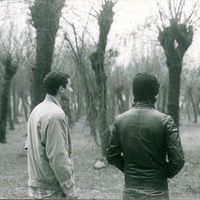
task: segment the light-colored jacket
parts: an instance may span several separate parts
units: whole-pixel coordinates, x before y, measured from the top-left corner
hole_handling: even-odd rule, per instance
[[[27,142],[28,148],[28,172],[29,176],[28,185],[33,187],[37,187],[47,189],[61,190],[65,193],[66,197],[70,197],[74,196],[75,188],[75,181],[73,164],[71,158],[71,141],[69,133],[67,117],[61,108],[60,105],[53,96],[47,94],[45,100],[41,103],[35,107],[30,116],[28,122],[28,138]]]

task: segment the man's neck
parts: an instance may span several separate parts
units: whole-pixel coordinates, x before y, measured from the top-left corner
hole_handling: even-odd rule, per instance
[[[51,95],[55,100],[56,101],[60,104],[61,104],[61,96],[57,94],[58,95]]]
[[[153,107],[155,107],[154,103],[150,100],[147,100],[143,101],[137,101],[135,102],[135,106],[140,105],[146,106],[145,105],[155,108]]]
[[[57,95],[53,96],[61,105],[61,96],[60,95]]]

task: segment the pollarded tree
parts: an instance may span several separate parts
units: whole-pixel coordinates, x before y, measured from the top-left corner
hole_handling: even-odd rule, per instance
[[[96,50],[91,54],[90,59],[92,64],[92,68],[95,74],[96,82],[97,86],[98,104],[98,110],[99,126],[99,130],[101,141],[102,156],[105,157],[106,151],[106,149],[108,145],[110,132],[108,123],[107,118],[107,88],[106,81],[107,77],[105,72],[104,63],[105,57],[105,53],[107,42],[107,38],[113,21],[114,11],[113,13],[113,8],[115,4],[112,0],[104,0],[104,5],[102,6],[103,8],[98,16],[98,20],[99,30],[100,32]]]
[[[42,85],[42,82],[45,76],[51,69],[52,60],[55,41],[56,36],[59,26],[59,20],[61,15],[61,11],[64,5],[65,0],[35,0],[33,5],[31,7],[31,12],[33,25],[36,30],[36,39],[37,43],[36,50],[36,58],[35,65],[32,70],[33,74],[32,87],[32,109],[39,103],[43,100],[45,93],[44,89]]]
[[[193,26],[199,21],[196,17],[198,9],[196,4],[193,6],[191,11],[187,17],[185,8],[186,6],[186,0],[168,0],[168,11],[167,13],[163,11],[158,2],[160,18],[163,26],[159,30],[159,34],[158,39],[160,43],[164,50],[166,57],[166,63],[168,68],[169,74],[169,79],[168,102],[168,113],[172,116],[178,128],[179,125],[179,99],[180,93],[181,75],[183,63],[183,58],[185,53],[192,43],[194,31],[193,30]],[[168,21],[168,25],[165,25],[166,21]]]
[[[0,56],[0,60],[1,64],[3,67],[3,81],[1,93],[0,104],[1,108],[0,109],[0,142],[2,143],[6,143],[6,129],[8,116],[10,100],[10,92],[11,82],[15,74],[20,63],[23,59],[23,44],[18,42],[18,39],[13,36],[13,32],[14,32],[13,26],[11,26],[9,32],[5,32],[1,39],[1,46],[2,50]]]

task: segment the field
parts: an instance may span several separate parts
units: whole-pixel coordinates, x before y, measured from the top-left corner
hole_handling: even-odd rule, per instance
[[[99,170],[95,170],[93,166],[96,160],[96,159],[100,157],[100,149],[94,147],[90,141],[88,133],[88,129],[83,126],[84,122],[77,122],[71,131],[73,144],[74,154],[75,173],[76,173],[77,192],[80,199],[118,199],[122,198],[123,184],[123,174],[112,166],[107,167]],[[7,138],[8,144],[0,144],[0,198],[27,198],[27,181],[28,177],[27,172],[27,159],[25,150],[23,148],[26,136],[26,122],[17,125],[15,131],[8,131]],[[182,171],[173,179],[169,181],[170,199],[200,199],[200,131],[200,125],[186,124],[180,128],[180,133],[185,154],[186,162]]]

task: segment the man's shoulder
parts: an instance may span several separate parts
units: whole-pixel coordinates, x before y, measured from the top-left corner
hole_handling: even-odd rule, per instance
[[[140,113],[140,116],[149,118],[149,117],[155,120],[162,121],[167,121],[171,119],[171,116],[167,114],[161,112],[155,109],[150,109],[147,113],[147,111],[141,115]],[[121,114],[120,114],[116,117],[116,121],[118,122],[126,120],[135,117],[133,116],[138,117],[139,113],[138,111],[140,110],[136,109],[134,107],[125,112]]]
[[[35,107],[31,113],[30,117],[31,116],[35,116],[35,115],[41,118],[52,119],[62,119],[60,118],[64,119],[65,118],[65,114],[61,107],[60,107],[56,104],[52,102],[46,101],[44,101],[42,102]]]
[[[134,113],[134,109],[132,108],[128,110],[116,116],[116,117],[115,121],[118,122],[122,121],[131,117]]]
[[[171,116],[171,115],[164,113],[154,109],[154,116],[158,118],[163,119],[161,120],[165,122],[173,120]]]

